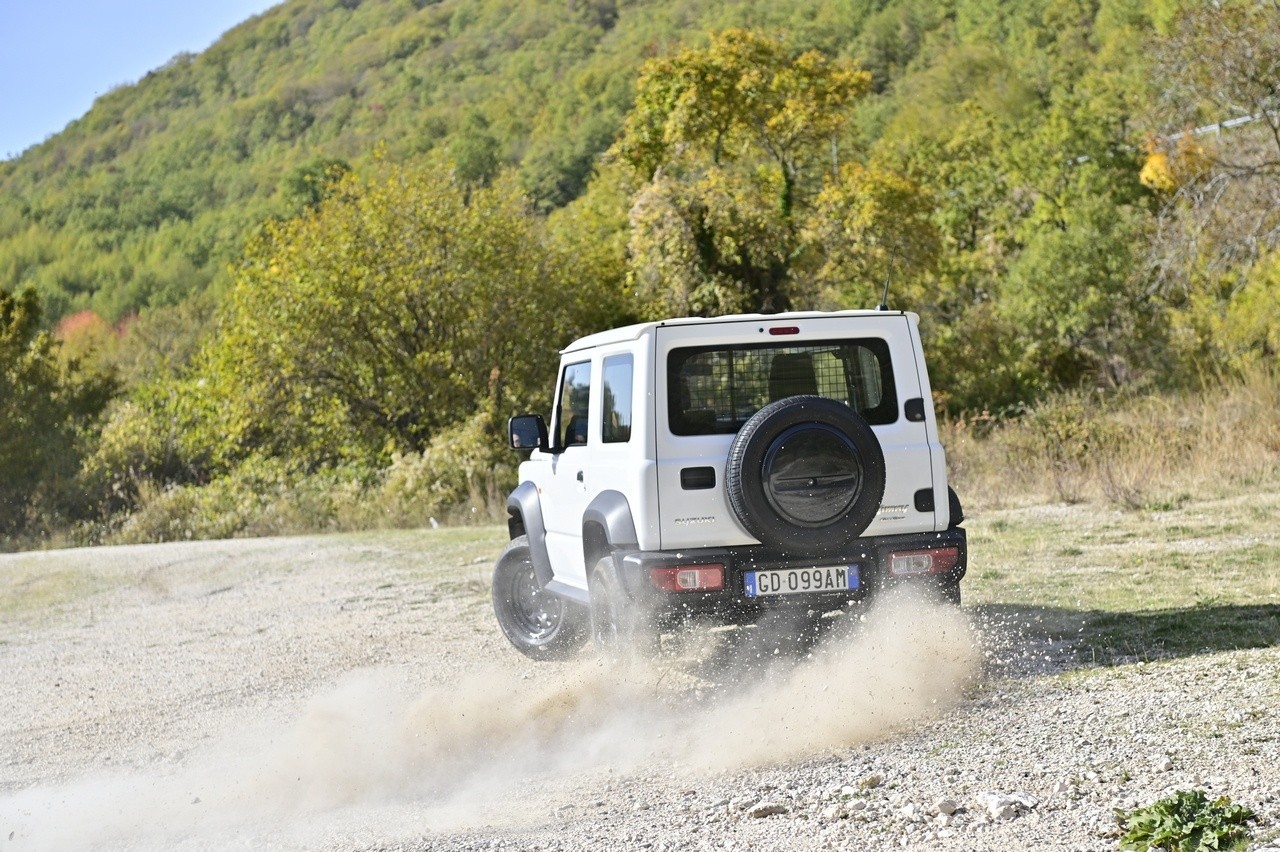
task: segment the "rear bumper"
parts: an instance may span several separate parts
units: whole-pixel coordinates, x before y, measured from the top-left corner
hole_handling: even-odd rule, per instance
[[[614,567],[626,593],[660,620],[672,620],[708,614],[725,623],[750,623],[769,611],[782,608],[831,611],[875,595],[888,588],[904,584],[936,587],[958,583],[967,571],[967,538],[962,527],[939,532],[863,538],[845,551],[824,556],[799,558],[762,546],[665,551],[615,552]],[[860,579],[858,589],[805,594],[783,594],[752,597],[747,594],[746,575],[750,571],[857,565]],[[664,592],[657,589],[650,580],[650,571],[658,567],[717,565],[724,566],[724,586],[723,590]],[[890,556],[895,553],[945,550],[951,548],[958,550],[958,558],[953,567],[943,572],[898,577],[890,572]]]

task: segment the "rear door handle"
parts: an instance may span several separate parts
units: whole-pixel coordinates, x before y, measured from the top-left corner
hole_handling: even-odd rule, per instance
[[[584,472],[581,470],[579,470],[576,475],[576,479],[579,483],[584,482]]]

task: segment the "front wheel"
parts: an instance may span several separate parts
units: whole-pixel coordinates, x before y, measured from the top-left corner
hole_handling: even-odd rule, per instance
[[[585,615],[580,607],[544,590],[538,582],[532,563],[527,537],[521,536],[510,542],[497,561],[492,581],[492,598],[496,617],[502,632],[515,648],[530,658],[540,660],[562,660],[574,654],[585,641]]]

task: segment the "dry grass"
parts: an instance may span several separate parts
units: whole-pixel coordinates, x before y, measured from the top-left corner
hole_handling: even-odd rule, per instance
[[[1025,634],[1041,634],[1071,646],[1083,662],[1110,663],[1280,644],[1280,535],[1273,520],[1280,514],[1280,380],[1262,372],[1232,381],[1224,381],[1198,395],[1168,395],[1116,400],[1083,394],[1060,397],[1020,420],[990,428],[988,424],[950,424],[945,435],[955,485],[969,515],[970,564],[965,583],[966,602],[987,618]]]
[[[966,521],[970,550],[969,570],[964,582],[965,603],[985,621],[1005,626],[1022,641],[1038,635],[1069,644],[1081,662],[1106,664],[1280,644],[1280,534],[1273,521],[1280,511],[1280,488],[1264,483],[1229,497],[1191,498],[1181,507],[1158,511],[1133,511],[1092,504],[1036,506],[978,511]]]
[[[994,426],[981,420],[950,423],[942,427],[953,483],[968,509],[1001,508],[1051,503],[1099,503],[1129,510],[1156,510],[1182,506],[1192,497],[1225,496],[1239,489],[1280,480],[1280,378],[1269,371],[1258,371],[1242,378],[1208,384],[1203,392],[1116,399],[1085,393],[1064,395],[1042,405],[1022,419]]]

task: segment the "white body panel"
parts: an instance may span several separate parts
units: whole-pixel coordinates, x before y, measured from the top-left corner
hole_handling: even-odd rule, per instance
[[[725,466],[733,434],[676,436],[669,427],[667,357],[672,350],[692,346],[753,345],[757,343],[800,345],[834,340],[878,338],[885,341],[890,353],[899,415],[893,422],[872,427],[885,455],[886,485],[880,512],[863,536],[927,532],[946,528],[948,506],[945,469],[915,315],[896,312],[833,312],[675,320],[616,329],[578,340],[562,352],[562,380],[565,364],[592,363],[588,443],[556,451],[538,450],[520,467],[520,477],[537,485],[546,531],[547,550],[556,580],[586,590],[589,565],[585,564],[582,535],[584,511],[603,490],[619,491],[627,500],[641,551],[757,544],[738,522],[724,493]],[[633,359],[631,439],[618,444],[601,440],[604,402],[599,380],[605,358],[629,353]],[[714,487],[690,489],[682,485],[681,472],[687,468],[713,468]],[[932,488],[937,511],[919,513],[915,508],[916,492]],[[924,420],[913,422],[903,412],[905,401],[923,399]],[[769,329],[780,326],[796,329],[785,336],[771,336]],[[554,413],[549,427],[552,437],[563,430]]]
[[[886,458],[886,486],[880,514],[862,535],[869,536],[931,531],[946,527],[945,465],[924,370],[914,314],[859,313],[828,315],[795,315],[754,317],[701,326],[662,326],[656,330],[656,362],[664,365],[671,350],[691,346],[712,346],[751,342],[744,328],[760,342],[799,344],[850,338],[884,338],[889,344],[900,412],[895,423],[872,427]],[[726,461],[734,435],[681,436],[672,434],[668,426],[666,370],[659,369],[655,378],[657,425],[658,490],[662,549],[755,544],[759,542],[742,528],[729,505],[723,487]],[[690,466],[714,466],[717,486],[713,489],[689,491],[681,487],[681,470]],[[942,512],[920,513],[913,508],[915,491],[935,487],[935,506],[944,507]],[[900,411],[904,400],[916,397],[925,399],[926,421],[910,423]],[[779,337],[769,336],[770,326],[798,327],[798,333]],[[936,483],[942,483],[940,499]]]
[[[643,340],[611,344],[565,352],[561,373],[566,364],[590,362],[593,377],[600,376],[606,357],[629,353],[633,358],[632,413],[631,440],[619,444],[600,441],[603,415],[602,390],[598,381],[592,381],[587,444],[567,447],[560,454],[538,449],[519,468],[520,481],[532,481],[538,488],[545,527],[548,554],[556,580],[586,590],[588,571],[582,543],[583,514],[600,493],[607,490],[618,491],[627,498],[640,549],[657,549],[659,539],[653,419],[646,415],[652,371],[652,353]],[[554,418],[549,428],[553,436],[562,426]]]

